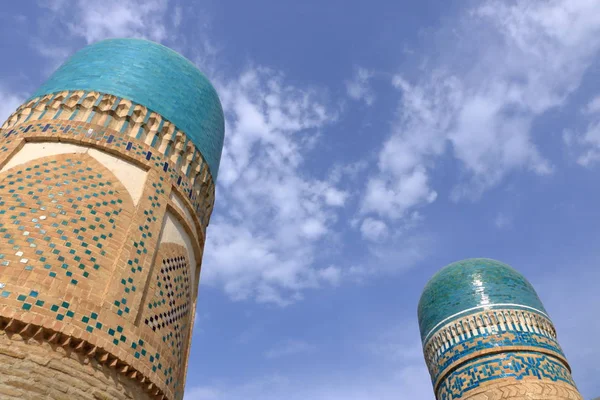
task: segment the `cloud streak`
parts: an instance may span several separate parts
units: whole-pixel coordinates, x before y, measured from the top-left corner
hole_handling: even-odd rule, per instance
[[[284,305],[301,297],[303,290],[339,281],[339,268],[329,265],[319,267],[318,250],[328,239],[340,208],[344,206],[347,194],[332,181],[313,177],[304,172],[305,154],[310,151],[320,131],[337,120],[337,113],[327,103],[320,91],[315,89],[303,89],[287,84],[283,75],[276,71],[260,67],[247,70],[235,79],[216,82],[225,111],[227,133],[222,159],[222,172],[219,178],[217,208],[208,231],[205,258],[206,269],[202,277],[206,283],[222,285],[227,293],[235,300],[252,299]]]
[[[363,67],[357,67],[354,76],[350,81],[346,81],[346,91],[348,96],[352,99],[358,101],[363,101],[367,106],[371,106],[375,100],[375,93],[371,87],[370,82],[374,75],[374,73]]]
[[[362,213],[396,220],[405,217],[411,210],[432,203],[438,196],[431,179],[442,157],[450,155],[461,169],[462,178],[452,191],[452,200],[476,199],[486,190],[499,184],[510,171],[527,170],[538,175],[548,175],[554,167],[540,153],[532,137],[531,128],[534,120],[553,108],[563,105],[568,96],[579,86],[583,75],[600,49],[600,13],[593,2],[585,0],[565,1],[555,0],[531,3],[521,2],[488,1],[466,11],[458,23],[444,28],[439,36],[452,38],[443,42],[448,50],[430,63],[413,83],[400,74],[395,77],[392,83],[401,93],[397,120],[388,139],[380,151],[377,171],[369,178],[362,206]]]

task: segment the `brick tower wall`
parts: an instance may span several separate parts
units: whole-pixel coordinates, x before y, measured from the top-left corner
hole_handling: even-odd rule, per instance
[[[6,398],[182,399],[205,233],[214,202],[214,183],[207,164],[199,150],[174,124],[141,105],[112,95],[90,91],[63,91],[32,99],[10,116],[0,131],[0,353],[0,397]]]

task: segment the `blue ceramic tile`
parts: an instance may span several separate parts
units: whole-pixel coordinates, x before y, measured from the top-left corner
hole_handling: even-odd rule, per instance
[[[146,40],[136,39],[111,39],[98,42],[82,49],[65,62],[34,94],[31,98],[67,90],[78,90],[97,91],[128,99],[158,113],[173,123],[189,137],[199,149],[206,160],[215,181],[217,177],[224,138],[224,121],[222,108],[216,91],[204,75],[187,59],[166,47]]]
[[[438,272],[427,284],[421,296],[418,307],[418,317],[422,340],[428,339],[433,333],[456,315],[463,317],[469,313],[458,314],[467,310],[473,309],[473,313],[481,311],[486,308],[492,309],[496,307],[522,309],[534,312],[538,311],[545,315],[546,312],[532,285],[519,273],[508,265],[489,259],[467,259],[449,265]],[[512,306],[503,306],[507,304]]]

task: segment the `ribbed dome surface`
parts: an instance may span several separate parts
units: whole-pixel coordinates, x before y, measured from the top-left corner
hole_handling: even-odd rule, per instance
[[[424,342],[438,329],[454,318],[461,317],[489,308],[508,308],[525,309],[546,315],[546,311],[533,287],[521,274],[506,264],[490,259],[478,258],[464,260],[450,264],[435,274],[426,286],[421,296],[418,307],[418,315],[421,337]]]
[[[67,90],[79,90],[96,91],[128,99],[158,113],[173,123],[189,137],[200,150],[207,162],[214,180],[217,178],[224,137],[224,121],[222,107],[215,89],[203,74],[187,59],[166,47],[150,41],[138,39],[108,39],[88,46],[77,52],[60,67],[54,73],[34,94],[31,98]]]

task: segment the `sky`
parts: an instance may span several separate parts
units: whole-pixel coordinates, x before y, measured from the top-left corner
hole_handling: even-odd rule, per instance
[[[490,257],[512,265],[533,283],[554,323],[577,384],[585,399],[599,396],[600,276],[600,119],[600,9],[596,0],[400,1],[175,0],[25,1],[5,3],[0,11],[0,119],[4,119],[75,50],[108,37],[141,37],[160,42],[187,56],[209,77],[219,94],[226,115],[226,135],[217,188],[216,207],[208,228],[184,400],[300,400],[435,399],[420,346],[416,309],[422,288],[435,272],[451,262],[470,257]]]

